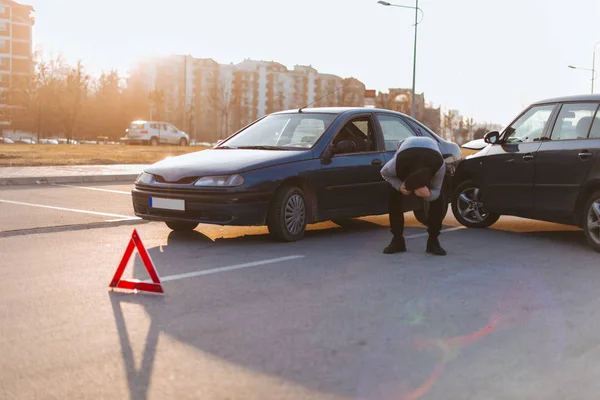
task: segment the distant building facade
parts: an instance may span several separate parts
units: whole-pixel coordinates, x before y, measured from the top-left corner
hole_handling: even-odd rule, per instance
[[[377,108],[387,109],[403,113],[407,115],[411,115],[412,99],[412,89],[396,88],[390,88],[387,93],[379,92],[375,98],[375,104]],[[425,102],[425,95],[417,93],[415,99],[415,119],[423,123],[437,134],[441,134],[441,108],[435,108]]]
[[[0,0],[0,126],[10,127],[10,117],[9,108],[10,102],[8,91],[12,84],[20,79],[27,79],[34,72],[33,57],[33,27],[36,21],[32,15],[34,11],[33,6],[21,4],[11,0]]]
[[[140,64],[132,71],[129,84],[154,95],[151,112],[153,118],[160,117],[176,124],[199,141],[213,141],[223,138],[263,116],[278,111],[300,108],[313,103],[313,107],[352,106],[362,106],[364,102],[365,84],[354,78],[342,78],[335,75],[319,73],[313,66],[295,65],[292,70],[274,61],[260,61],[247,59],[237,64],[219,64],[211,59],[201,59],[188,56],[172,56],[147,61]]]

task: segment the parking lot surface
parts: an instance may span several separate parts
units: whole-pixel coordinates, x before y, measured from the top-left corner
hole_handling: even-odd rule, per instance
[[[381,252],[390,239],[386,216],[366,218],[341,226],[329,222],[313,226],[301,242],[286,244],[272,242],[265,228],[231,228],[201,225],[191,234],[172,233],[164,224],[134,219],[129,192],[132,185],[39,185],[0,189],[0,368],[0,399],[82,398],[199,399],[592,399],[600,392],[600,330],[599,261],[578,229],[506,217],[489,230],[462,230],[448,213],[441,242],[450,255],[438,258],[425,254],[426,231],[407,213],[408,254],[385,255]],[[110,292],[107,288],[135,227],[138,231],[163,281],[164,296]],[[143,280],[149,278],[139,258],[133,259],[125,274]]]

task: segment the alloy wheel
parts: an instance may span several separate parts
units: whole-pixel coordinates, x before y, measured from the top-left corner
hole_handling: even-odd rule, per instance
[[[597,244],[600,245],[600,198],[599,200],[594,201],[589,208],[587,218],[587,226],[590,238]]]
[[[289,198],[285,208],[285,224],[288,231],[290,233],[293,235],[299,234],[302,230],[305,224],[306,216],[306,210],[305,203],[302,197],[297,194],[295,194]]]
[[[475,224],[483,222],[488,216],[483,207],[483,205],[480,200],[480,189],[471,187],[466,189],[458,196],[457,207],[462,218],[469,223]]]

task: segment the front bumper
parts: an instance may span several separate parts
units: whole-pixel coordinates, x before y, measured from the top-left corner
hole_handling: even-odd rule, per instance
[[[145,220],[162,221],[190,221],[207,224],[241,226],[262,226],[266,224],[267,215],[273,194],[267,193],[204,192],[200,190],[188,189],[170,189],[162,187],[144,187],[137,185],[132,191],[132,199],[135,215]],[[185,211],[165,210],[150,207],[150,197],[170,199],[185,200]]]

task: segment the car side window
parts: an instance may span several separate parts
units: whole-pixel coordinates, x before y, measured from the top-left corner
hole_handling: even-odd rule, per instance
[[[392,116],[378,115],[377,118],[380,124],[385,142],[385,151],[396,151],[398,143],[399,142],[412,136],[416,136],[416,134],[401,118]]]
[[[563,105],[556,121],[550,138],[553,140],[562,140],[585,139],[587,138],[592,124],[592,121],[598,107],[598,104],[594,103],[582,103],[578,104],[567,104]]]
[[[506,132],[506,143],[526,143],[540,140],[546,126],[555,107],[555,105],[545,105],[541,106],[535,106],[531,108],[511,125]]]
[[[589,134],[589,138],[600,138],[600,114],[599,116],[598,112],[593,120],[592,126]]]
[[[178,133],[178,130],[173,127],[172,125],[168,125],[168,130],[172,133]]]
[[[347,141],[351,142],[352,151],[343,152],[346,154],[353,153],[358,153],[376,151],[377,149],[372,120],[370,117],[360,117],[351,120],[344,125],[333,141],[334,147],[343,141]]]

